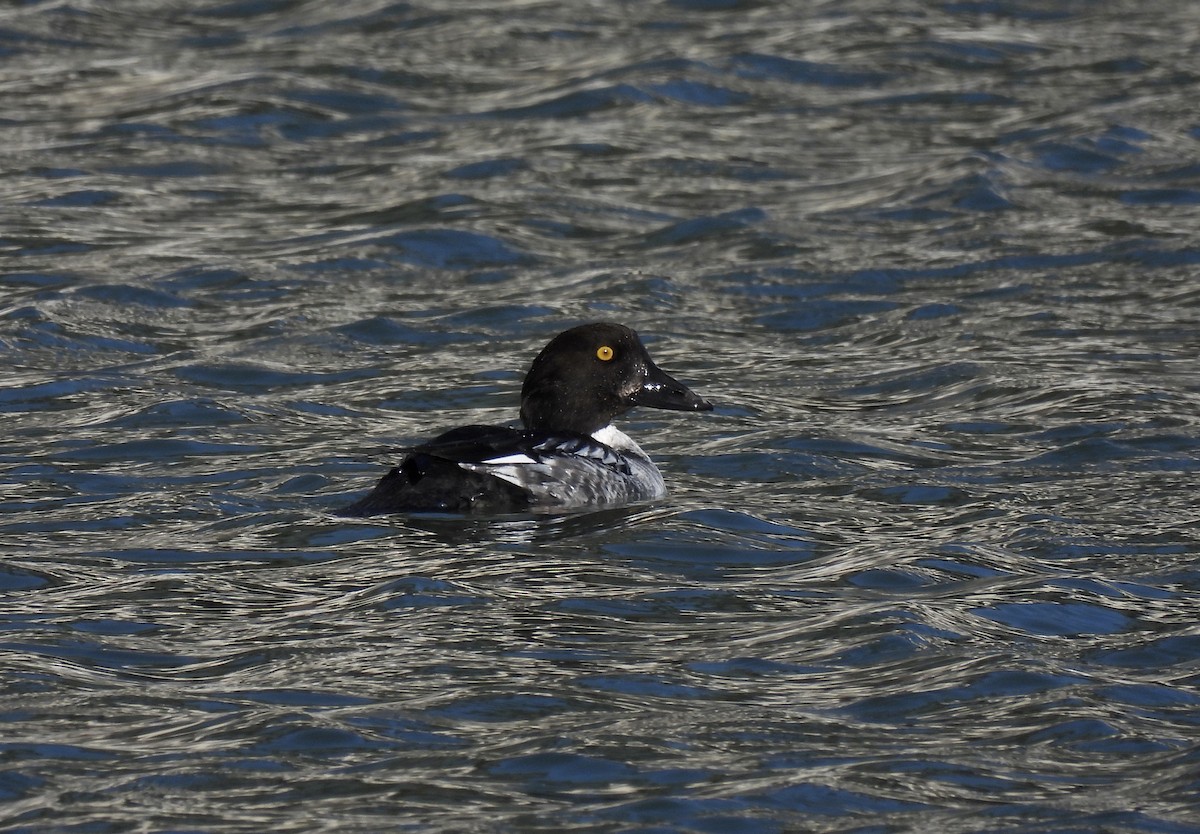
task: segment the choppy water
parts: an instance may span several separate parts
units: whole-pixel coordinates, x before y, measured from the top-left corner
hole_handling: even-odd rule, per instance
[[[13,3],[0,12],[0,352],[0,826],[13,831],[1020,831],[1191,832],[1200,830],[1200,363],[1200,13],[1193,2],[679,2],[594,4],[244,0],[182,3]],[[510,419],[528,360],[560,328],[599,317],[638,327],[661,365],[719,404],[711,416],[637,412],[624,424],[661,462],[673,495],[656,506],[546,519],[344,521],[327,512],[369,488],[403,445],[453,423]]]

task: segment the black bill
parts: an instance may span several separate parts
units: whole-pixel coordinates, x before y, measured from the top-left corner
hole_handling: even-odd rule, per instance
[[[652,363],[647,364],[647,375],[641,387],[633,396],[634,405],[663,409],[687,411],[709,411],[713,409],[712,403],[702,398],[687,387],[664,372]]]

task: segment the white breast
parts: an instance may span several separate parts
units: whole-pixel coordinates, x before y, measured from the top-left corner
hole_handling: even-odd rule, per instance
[[[633,439],[616,428],[611,423],[595,432],[591,435],[594,439],[618,451],[625,452],[630,452],[648,460],[648,456]]]

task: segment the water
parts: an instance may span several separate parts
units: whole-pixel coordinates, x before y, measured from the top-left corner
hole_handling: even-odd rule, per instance
[[[1,183],[0,378],[0,824],[8,831],[849,831],[1200,832],[1200,661],[1197,472],[1200,467],[1200,117],[1200,16],[1191,2],[767,3],[698,0],[645,4],[300,2],[14,3],[0,13]],[[639,328],[661,366],[719,404],[708,416],[635,411],[623,425],[660,461],[672,495],[657,505],[549,518],[340,520],[328,511],[367,491],[405,444],[452,424],[512,418],[522,371],[547,338],[570,324],[603,317]]]

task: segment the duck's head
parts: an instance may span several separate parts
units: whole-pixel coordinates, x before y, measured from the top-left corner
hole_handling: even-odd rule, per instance
[[[622,325],[602,322],[582,325],[560,333],[538,354],[526,376],[522,390],[521,419],[527,429],[545,431],[571,431],[590,435],[635,406],[686,411],[709,411],[712,405],[656,366],[635,331]]]

